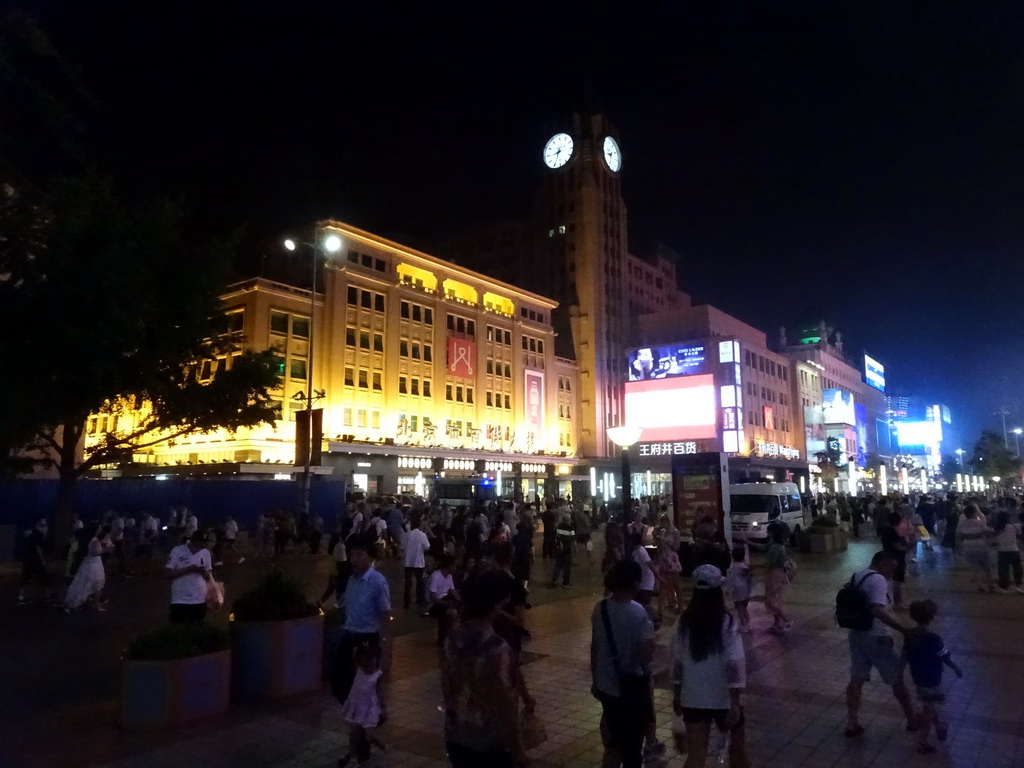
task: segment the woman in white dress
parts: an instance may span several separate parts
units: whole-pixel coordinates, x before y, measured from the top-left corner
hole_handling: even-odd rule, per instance
[[[65,596],[64,607],[67,612],[80,607],[90,600],[101,611],[105,610],[98,600],[105,584],[105,572],[102,559],[103,554],[113,550],[113,545],[110,539],[110,526],[105,526],[101,528],[96,524],[93,535],[89,539],[86,554]]]

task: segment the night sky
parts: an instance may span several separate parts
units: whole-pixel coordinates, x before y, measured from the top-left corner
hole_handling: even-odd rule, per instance
[[[681,287],[701,303],[709,302],[776,336],[778,327],[821,315],[841,329],[850,353],[868,352],[886,366],[889,386],[950,404],[967,441],[984,426],[997,426],[1000,405],[1011,408],[1010,427],[1024,422],[1019,295],[1024,277],[1024,4],[878,2],[665,4],[663,11],[640,12],[631,4],[548,5],[509,17],[513,5],[419,4],[412,13],[382,2],[376,11],[350,3],[26,2],[100,103],[99,127],[108,163],[134,195],[182,194],[204,227],[220,231],[247,224],[244,265],[277,258],[280,237],[327,215],[423,247],[487,222],[525,215],[544,171],[540,151],[553,121],[574,110],[600,110],[619,127],[623,156],[623,185],[632,240],[660,240],[680,254]]]

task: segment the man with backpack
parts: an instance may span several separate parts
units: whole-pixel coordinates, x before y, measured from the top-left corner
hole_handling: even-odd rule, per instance
[[[909,630],[898,622],[890,612],[889,580],[893,577],[897,564],[891,554],[881,550],[874,555],[869,568],[855,573],[847,584],[842,587],[836,597],[836,619],[839,626],[849,630],[849,645],[851,660],[850,681],[846,689],[848,719],[844,735],[850,738],[860,737],[865,732],[858,720],[863,684],[869,681],[872,667],[876,669],[883,682],[890,686],[906,717],[908,731],[916,730],[916,720],[910,696],[904,682],[899,653],[888,627],[904,634]]]

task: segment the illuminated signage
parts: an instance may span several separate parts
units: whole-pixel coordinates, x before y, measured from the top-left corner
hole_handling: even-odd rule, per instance
[[[544,373],[528,369],[525,373],[525,412],[524,416],[527,428],[539,439],[544,429]]]
[[[896,424],[898,443],[901,450],[917,447],[929,448],[934,452],[938,452],[941,439],[941,427],[937,422],[930,421],[900,422]]]
[[[760,440],[755,440],[754,445],[754,454],[760,457],[775,457],[793,460],[800,459],[800,453],[797,449],[787,446]]]
[[[630,448],[631,452],[642,457],[692,455],[716,451],[717,439],[704,439],[700,440],[677,441],[655,442],[641,442]]]
[[[624,389],[624,401],[627,425],[643,429],[639,442],[672,442],[717,437],[716,395],[713,375],[706,374],[675,378],[626,382]]]
[[[865,354],[864,358],[865,372],[865,379],[867,384],[882,392],[885,392],[885,374],[884,367],[879,363]]]
[[[775,430],[775,425],[774,421],[773,408],[768,406],[763,406],[763,424],[766,430]]]
[[[447,370],[450,375],[466,379],[476,379],[476,374],[474,341],[450,336],[447,342]]]
[[[825,389],[823,393],[823,423],[828,425],[843,424],[853,426],[856,422],[853,397],[852,393],[838,389]]]
[[[645,347],[630,352],[628,358],[628,380],[632,382],[707,373],[707,365],[704,344],[675,344],[655,347]]]

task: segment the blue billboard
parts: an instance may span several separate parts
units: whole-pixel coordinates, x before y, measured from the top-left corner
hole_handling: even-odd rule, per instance
[[[867,384],[881,392],[885,393],[885,371],[883,366],[872,358],[867,355],[864,356],[865,374],[865,380]]]

